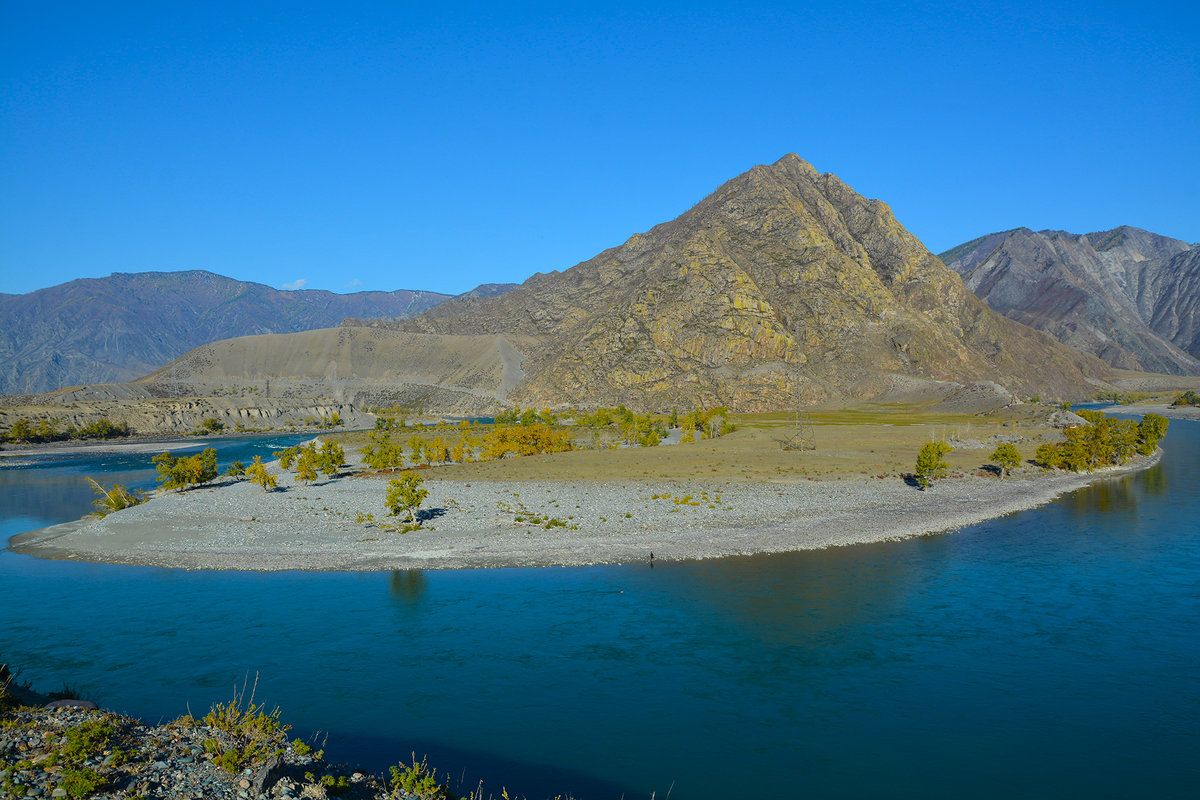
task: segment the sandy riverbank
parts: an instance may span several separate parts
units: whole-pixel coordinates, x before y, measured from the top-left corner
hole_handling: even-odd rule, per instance
[[[610,482],[459,480],[427,472],[426,529],[402,535],[356,519],[361,513],[389,523],[383,506],[386,478],[351,476],[305,486],[281,477],[281,490],[267,493],[244,482],[157,496],[148,503],[98,519],[86,519],[22,534],[11,539],[11,550],[41,557],[197,569],[272,570],[358,570],[578,565],[657,560],[683,560],[802,550],[889,540],[955,529],[1039,505],[1084,485],[1152,466],[1159,454],[1135,463],[1090,474],[1052,473],[1027,467],[1006,480],[973,476],[939,481],[930,491],[921,492],[893,477],[766,484],[730,483]],[[530,517],[559,519],[567,528],[529,524]]]

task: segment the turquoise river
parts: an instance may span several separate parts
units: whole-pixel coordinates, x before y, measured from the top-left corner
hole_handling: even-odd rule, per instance
[[[1200,766],[1200,423],[1175,420],[1160,464],[1142,473],[1101,482],[1042,507],[948,534],[823,551],[673,564],[471,571],[227,573],[45,561],[0,551],[0,657],[45,691],[68,684],[107,707],[155,722],[202,710],[258,675],[257,699],[282,707],[296,734],[325,741],[328,755],[378,771],[416,750],[463,786],[539,798],[570,793],[581,800],[836,797],[1195,797]],[[103,458],[58,455],[0,469],[0,538],[85,514],[91,497],[81,475],[153,486],[148,454]],[[222,442],[223,463],[297,440]]]

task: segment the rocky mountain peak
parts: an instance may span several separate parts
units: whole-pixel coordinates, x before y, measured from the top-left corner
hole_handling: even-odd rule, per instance
[[[527,376],[517,393],[525,402],[613,402],[662,407],[683,402],[719,403],[745,409],[791,406],[798,397],[820,399],[836,395],[875,396],[886,390],[894,373],[943,380],[984,378],[1045,394],[1053,386],[1083,390],[1083,370],[1103,367],[988,312],[951,272],[896,220],[887,204],[863,197],[837,178],[790,154],[772,164],[758,166],[726,182],[684,214],[562,272],[535,276],[513,292],[495,299],[452,301],[398,327],[433,333],[521,334],[540,342],[523,365]]]

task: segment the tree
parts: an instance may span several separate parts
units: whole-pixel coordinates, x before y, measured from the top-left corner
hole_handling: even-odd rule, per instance
[[[317,471],[313,456],[313,451],[307,448],[303,448],[299,453],[296,463],[296,475],[297,479],[305,483],[309,483],[316,480],[317,476]]]
[[[246,476],[251,483],[260,486],[264,492],[277,487],[277,480],[275,476],[268,473],[260,457],[256,455],[252,463],[245,471]]]
[[[319,466],[322,473],[328,477],[336,476],[339,470],[345,464],[344,455],[344,451],[342,447],[333,441],[325,441],[320,450]]]
[[[1058,468],[1062,466],[1062,455],[1059,448],[1054,443],[1046,443],[1039,446],[1035,453],[1035,459],[1039,464],[1048,469]]]
[[[239,479],[245,477],[246,472],[246,468],[243,462],[239,461],[235,461],[225,470],[224,475]]]
[[[168,451],[156,456],[151,461],[156,464],[156,470],[159,474],[157,480],[163,484],[163,489],[184,488],[203,484],[214,480],[218,475],[216,449],[207,448],[199,454],[188,457],[175,457]]]
[[[1143,455],[1149,455],[1153,453],[1161,440],[1165,436],[1169,423],[1168,419],[1156,414],[1145,414],[1139,425],[1139,441],[1138,452]]]
[[[931,485],[933,480],[944,476],[949,468],[948,463],[943,460],[944,456],[954,449],[944,441],[932,441],[924,444],[920,449],[915,466],[915,475],[923,490]]]
[[[990,457],[992,461],[1000,467],[1002,476],[1010,474],[1012,469],[1019,465],[1021,460],[1020,454],[1016,447],[1010,443],[999,445]]]
[[[385,431],[368,434],[371,444],[359,449],[365,464],[372,470],[396,469],[402,466],[404,458],[402,445],[392,442],[389,433]]]
[[[408,512],[410,522],[415,522],[415,511],[428,495],[428,491],[422,487],[423,480],[420,475],[412,471],[404,471],[399,478],[390,480],[387,489],[385,503],[391,516],[398,516],[403,510]]]

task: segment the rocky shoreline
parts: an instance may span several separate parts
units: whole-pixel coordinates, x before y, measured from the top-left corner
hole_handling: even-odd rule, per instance
[[[129,798],[191,800],[226,798],[237,800],[292,800],[336,797],[348,800],[402,800],[452,796],[448,794],[408,792],[382,778],[348,766],[326,763],[321,752],[300,740],[287,741],[285,725],[268,731],[263,754],[242,764],[227,760],[229,752],[249,752],[248,735],[226,716],[221,721],[186,717],[157,726],[97,708],[93,702],[67,699],[57,701],[14,685],[7,694],[0,682],[0,797],[45,799],[86,797],[98,800]]]
[[[891,540],[951,530],[1036,506],[1091,483],[1153,466],[1161,453],[1128,464],[1088,473],[1047,472],[1026,466],[1007,479],[969,475],[941,480],[929,491],[918,491],[893,475],[777,483],[701,483],[457,480],[438,470],[424,471],[429,496],[422,509],[423,528],[403,535],[380,525],[397,521],[386,516],[384,497],[388,476],[348,475],[304,486],[278,470],[280,490],[267,492],[242,481],[184,492],[159,493],[149,502],[99,519],[89,518],[18,535],[10,541],[12,551],[47,558],[196,569],[251,570],[370,570],[592,565],[656,560],[676,561],[803,550]]]

